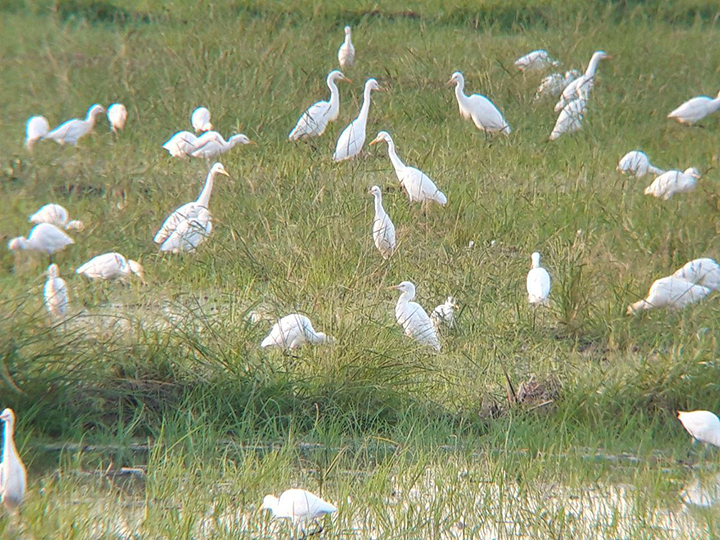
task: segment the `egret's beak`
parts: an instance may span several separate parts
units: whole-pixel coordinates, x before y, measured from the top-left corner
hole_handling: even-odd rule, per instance
[[[218,173],[224,175],[232,179],[231,175],[225,170],[222,170]]]
[[[607,59],[613,59],[613,56],[612,55],[608,55],[604,58]]]
[[[397,290],[401,287],[398,285],[394,285],[392,286],[386,287],[386,290]]]
[[[377,138],[375,139],[369,143],[369,146],[372,146],[376,144],[381,141],[379,138]]]
[[[350,83],[352,83],[352,80],[344,76],[340,79],[343,81]]]
[[[379,86],[374,90],[382,92],[387,92],[387,89],[384,87],[379,87]]]
[[[455,82],[452,78],[447,82],[446,81],[445,86],[448,87],[452,86]]]
[[[252,140],[248,140],[248,145],[256,145],[257,147],[258,143]]]

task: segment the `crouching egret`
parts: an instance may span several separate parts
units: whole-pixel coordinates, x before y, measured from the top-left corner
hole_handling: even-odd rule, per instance
[[[535,305],[547,305],[548,299],[551,288],[551,279],[547,270],[540,265],[541,254],[535,251],[531,256],[532,267],[527,275],[526,284],[526,288],[528,295],[528,303]]]
[[[411,202],[421,202],[424,208],[431,202],[435,202],[441,205],[445,205],[448,202],[446,197],[429,177],[419,169],[405,165],[397,155],[394,142],[389,133],[382,130],[370,144],[371,146],[381,142],[387,143],[388,147],[388,154],[398,179],[403,188],[406,192]]]
[[[333,155],[333,159],[335,162],[353,158],[358,155],[361,151],[365,142],[368,117],[371,100],[371,92],[374,90],[383,91],[375,79],[372,78],[367,80],[364,87],[363,100],[362,106],[358,117],[347,126],[340,135],[336,144],[336,149]]]
[[[167,141],[163,144],[163,148],[173,157],[184,158],[191,154],[195,151],[198,138],[193,133],[186,131],[181,131],[176,133]]]
[[[645,176],[647,174],[662,175],[665,171],[653,166],[645,153],[641,151],[631,151],[624,155],[619,162],[616,170],[624,174],[631,174],[638,178]]]
[[[33,146],[46,135],[47,135],[50,130],[49,121],[43,116],[33,116],[26,122],[26,134],[25,145],[30,152],[32,152]]]
[[[474,94],[469,96],[464,93],[465,80],[461,72],[455,71],[446,85],[450,86],[455,83],[455,93],[461,115],[465,119],[471,119],[479,130],[485,131],[491,133],[503,132],[506,136],[511,132],[511,128],[495,105],[486,97],[478,94]]]
[[[190,153],[191,157],[210,159],[227,152],[239,144],[246,145],[255,143],[249,139],[245,134],[237,134],[232,136],[226,141],[218,132],[212,131],[208,131],[196,139],[194,144],[194,148]]]
[[[94,104],[89,109],[85,119],[74,119],[66,121],[43,137],[43,139],[51,139],[61,145],[69,144],[75,146],[77,145],[79,139],[91,133],[95,126],[98,117],[105,113],[105,109],[99,104]]]
[[[21,237],[17,237],[10,240],[8,244],[8,249],[13,250],[25,250],[42,252],[51,255],[62,250],[68,245],[74,244],[74,241],[69,236],[52,224],[46,223],[41,223],[32,228],[27,238]]]
[[[327,514],[331,514],[337,512],[337,508],[333,505],[321,499],[315,495],[303,489],[290,489],[283,492],[279,498],[272,495],[268,495],[263,498],[262,509],[271,511],[276,519],[290,519],[294,527],[300,527],[303,531],[307,523],[317,519]],[[322,527],[317,531],[314,532],[317,533],[322,531]]]
[[[98,280],[103,281],[124,279],[134,274],[144,282],[144,270],[141,264],[136,261],[127,259],[119,253],[113,252],[109,252],[95,257],[78,267],[75,272],[92,280]]]
[[[538,71],[547,69],[551,67],[558,66],[560,62],[552,58],[546,51],[541,49],[542,50],[535,50],[517,59],[514,64],[517,69],[521,71]]]
[[[207,131],[212,130],[211,118],[210,111],[205,107],[199,107],[194,110],[191,116],[191,124],[195,131],[199,133]]]
[[[389,288],[401,291],[401,294],[397,302],[395,309],[395,314],[397,322],[403,327],[406,335],[417,341],[420,345],[432,347],[435,351],[440,351],[441,347],[434,324],[421,305],[412,301],[415,297],[416,293],[415,285],[409,281],[404,281],[399,284]]]
[[[25,495],[26,487],[26,472],[25,467],[17,451],[14,440],[15,415],[12,409],[6,408],[0,415],[0,421],[4,422],[3,437],[3,449],[2,462],[0,462],[0,499],[9,511],[14,512],[22,503]]]
[[[47,270],[47,279],[44,288],[44,301],[46,309],[50,315],[58,319],[64,318],[67,312],[68,306],[68,292],[66,283],[59,275],[59,270],[57,264],[51,264]]]
[[[319,101],[307,109],[302,115],[294,128],[289,134],[288,139],[292,141],[296,141],[305,138],[319,137],[323,134],[330,122],[334,122],[338,117],[340,108],[339,92],[336,81],[344,81],[351,82],[340,71],[334,70],[329,73],[326,80],[327,85],[330,90],[330,99],[327,101]]]
[[[47,223],[69,230],[77,230],[81,231],[84,227],[83,223],[78,220],[69,220],[69,216],[67,210],[61,205],[51,203],[43,206],[37,211],[29,217],[28,221],[34,224]]]
[[[674,276],[668,276],[655,281],[650,288],[647,297],[632,304],[627,309],[627,314],[629,315],[637,313],[643,310],[666,307],[676,309],[683,308],[702,299],[711,293],[712,289],[699,285],[697,285],[685,280]]]
[[[557,119],[554,127],[549,138],[551,141],[556,139],[565,134],[573,133],[581,129],[587,104],[586,99],[576,99],[565,106],[560,113]]]
[[[688,412],[678,411],[678,418],[688,433],[696,440],[703,443],[720,447],[720,419],[713,412],[702,410]]]
[[[698,258],[687,263],[673,274],[673,276],[687,281],[693,284],[702,286],[711,289],[716,290],[720,289],[720,265],[714,260],[710,258]]]
[[[344,41],[338,49],[338,61],[342,69],[353,64],[355,55],[355,49],[351,40],[351,26],[345,26],[344,31],[345,34]]]
[[[395,227],[389,216],[384,209],[382,202],[382,192],[378,186],[372,186],[369,192],[374,198],[374,210],[375,212],[372,227],[372,234],[374,242],[383,259],[389,259],[393,253],[396,245]]]
[[[668,114],[667,118],[675,119],[680,123],[684,123],[690,125],[699,121],[720,109],[720,92],[715,99],[705,96],[695,97],[685,102]]]
[[[200,208],[197,216],[182,220],[168,238],[164,241],[160,247],[160,251],[173,253],[188,252],[193,252],[205,239],[209,237],[212,231],[212,219],[209,211],[205,208]]]
[[[662,174],[653,181],[651,185],[644,190],[644,194],[649,195],[666,200],[670,199],[674,194],[679,193],[692,191],[696,186],[696,182],[701,176],[699,172],[696,168],[688,168],[683,172],[675,170],[668,171]]]
[[[107,108],[107,117],[112,129],[113,133],[116,133],[120,130],[124,129],[128,116],[127,108],[121,103],[114,103]]]
[[[535,100],[538,100],[545,96],[558,96],[564,89],[569,84],[581,75],[578,70],[573,69],[573,70],[566,71],[564,75],[560,73],[554,73],[547,76],[542,80],[536,91]]]
[[[455,298],[449,295],[444,303],[436,306],[430,317],[437,329],[442,323],[450,328],[453,328],[455,324],[454,311],[458,308]]]
[[[585,73],[568,84],[562,92],[560,98],[555,107],[555,112],[560,112],[567,104],[581,96],[587,99],[594,85],[595,75],[600,61],[604,59],[611,59],[612,57],[603,51],[596,51],[591,58]]]
[[[326,343],[331,343],[334,339],[322,332],[316,332],[310,320],[306,316],[299,314],[291,314],[281,318],[275,323],[267,337],[264,338],[260,345],[261,348],[278,347],[285,349],[293,350],[302,346],[307,343],[315,344]]]

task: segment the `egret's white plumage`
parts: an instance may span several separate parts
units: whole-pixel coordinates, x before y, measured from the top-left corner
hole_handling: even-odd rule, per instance
[[[665,171],[653,166],[645,153],[641,151],[631,151],[624,155],[619,162],[616,170],[624,174],[631,174],[638,178],[645,176],[647,174],[662,175]]]
[[[6,408],[0,415],[0,421],[4,422],[3,437],[3,449],[2,462],[0,462],[0,499],[9,511],[15,511],[22,503],[25,495],[26,487],[26,472],[25,467],[17,451],[14,440],[15,415],[12,409]]]
[[[600,61],[604,59],[611,59],[612,57],[603,51],[596,51],[591,58],[585,73],[568,84],[562,92],[560,98],[555,107],[555,112],[559,112],[572,101],[581,97],[587,100],[591,91],[594,86],[595,75]]]
[[[43,206],[37,211],[29,217],[28,221],[35,224],[45,223],[49,223],[67,230],[81,230],[85,227],[82,222],[78,220],[69,220],[69,215],[66,209],[62,205],[51,203]]]
[[[469,96],[465,94],[464,89],[465,81],[462,74],[458,71],[453,73],[447,85],[455,84],[455,93],[460,112],[463,118],[472,120],[478,129],[491,133],[503,132],[506,136],[511,132],[511,128],[495,105],[486,97],[478,94],[474,94]]]
[[[124,279],[135,273],[144,282],[144,270],[141,264],[136,261],[127,259],[119,253],[113,252],[109,252],[95,257],[78,267],[75,272],[88,278],[94,280],[113,280]]]
[[[445,205],[448,202],[446,197],[429,177],[419,169],[405,165],[397,155],[394,142],[389,133],[381,130],[377,136],[369,145],[373,145],[385,141],[388,145],[388,154],[396,173],[397,178],[406,192],[411,202],[419,202],[425,205],[433,201],[441,205]]]
[[[384,209],[382,202],[382,192],[378,186],[372,186],[370,193],[374,198],[374,216],[372,228],[372,234],[375,245],[383,258],[388,259],[393,254],[396,244],[395,227],[389,216]]]
[[[695,97],[685,102],[671,112],[666,117],[676,119],[679,123],[693,124],[701,120],[707,116],[719,110],[720,110],[720,92],[715,99],[705,96]]]
[[[29,118],[26,124],[26,132],[25,145],[31,153],[34,145],[34,144],[40,140],[48,134],[50,130],[49,121],[43,116],[34,116]]]
[[[681,278],[673,276],[669,276],[657,280],[653,283],[645,299],[638,301],[627,307],[627,314],[629,315],[643,310],[666,307],[675,309],[679,309],[698,301],[710,294],[712,289],[699,285],[694,284]]]
[[[160,250],[164,252],[178,253],[183,252],[193,252],[205,239],[209,237],[212,231],[212,219],[209,211],[205,208],[201,208],[195,217],[184,219],[161,245]]]
[[[205,107],[199,107],[194,110],[191,116],[191,123],[194,130],[198,133],[207,131],[212,130],[213,127],[210,121],[211,119],[210,111]]]
[[[577,70],[573,69],[573,70],[566,71],[564,75],[560,73],[554,73],[546,76],[541,82],[536,91],[535,99],[538,100],[545,96],[550,96],[554,97],[559,95],[571,82],[581,76],[581,73]]]
[[[416,290],[415,285],[409,281],[403,281],[398,285],[391,288],[401,291],[401,294],[397,302],[395,309],[395,314],[397,322],[401,325],[408,336],[414,339],[421,345],[431,347],[437,351],[440,351],[441,347],[434,324],[423,308],[418,303],[411,301],[415,298]]]
[[[303,527],[306,523],[319,518],[326,514],[330,514],[336,512],[337,508],[333,505],[321,499],[315,495],[305,490],[299,489],[289,489],[282,493],[279,498],[272,495],[265,496],[262,505],[262,509],[271,511],[276,519],[290,519],[295,526]]]
[[[517,59],[514,64],[517,69],[521,71],[538,71],[547,69],[559,65],[559,61],[552,58],[546,50],[535,50]]]
[[[550,140],[555,140],[565,134],[573,133],[581,129],[584,118],[587,101],[584,99],[576,99],[565,106],[560,113],[555,124],[550,136]]]
[[[210,170],[206,178],[205,184],[197,200],[183,205],[177,209],[167,218],[154,238],[154,242],[158,244],[163,244],[184,221],[198,218],[202,209],[208,210],[209,203],[213,188],[215,177],[219,174],[229,176],[229,174],[221,163],[215,163]]]
[[[531,255],[532,267],[527,275],[526,284],[526,288],[528,295],[528,303],[535,305],[543,305],[547,304],[550,291],[551,291],[551,279],[549,274],[546,269],[540,266],[540,253],[536,252]]]
[[[176,133],[167,141],[163,144],[163,148],[173,157],[177,157],[182,158],[186,157],[196,150],[198,137],[189,131],[181,131]]]
[[[213,131],[207,131],[197,138],[194,144],[195,149],[189,153],[191,156],[197,158],[211,159],[227,152],[239,144],[245,145],[253,143],[245,134],[237,134],[232,136],[226,140],[217,132]]]
[[[74,119],[66,121],[43,137],[43,139],[51,139],[61,145],[68,144],[76,146],[79,139],[87,135],[92,132],[99,116],[105,113],[105,109],[99,104],[94,104],[89,109],[85,119]]]
[[[720,289],[720,265],[714,260],[710,258],[698,258],[687,263],[673,274],[673,276],[687,281],[693,284],[700,285],[707,288],[715,290]]]
[[[74,241],[66,234],[54,225],[47,223],[41,223],[32,228],[27,238],[21,237],[12,238],[7,245],[10,250],[26,250],[42,252],[51,255],[65,248],[67,245],[74,244]]]
[[[644,191],[645,194],[666,200],[670,199],[674,194],[691,191],[695,188],[697,179],[701,177],[699,171],[695,168],[688,168],[683,172],[675,170],[667,171],[656,178]]]
[[[353,158],[359,154],[364,146],[366,135],[366,130],[371,99],[371,92],[374,90],[382,90],[376,80],[371,78],[366,81],[364,89],[363,102],[360,112],[357,118],[347,126],[339,136],[333,156],[333,161],[340,161]]]
[[[351,26],[345,26],[344,31],[345,34],[344,41],[338,50],[338,61],[342,69],[353,64],[355,55],[355,50],[351,40]]]
[[[454,297],[449,296],[443,304],[436,306],[431,315],[431,319],[437,328],[442,324],[443,324],[451,328],[455,325],[454,311],[458,307]]]
[[[678,411],[678,418],[681,422],[688,433],[696,440],[700,442],[720,447],[720,420],[717,415],[709,411],[698,410],[689,412]]]
[[[58,319],[64,318],[67,312],[68,306],[68,291],[66,283],[59,275],[59,270],[57,264],[51,264],[47,270],[47,279],[44,288],[44,300],[47,311],[52,316]]]
[[[114,103],[107,108],[107,117],[113,132],[116,133],[120,130],[124,129],[128,116],[127,108],[122,103]]]
[[[332,338],[328,336],[324,333],[315,331],[311,322],[306,316],[299,314],[291,314],[282,318],[275,323],[267,337],[264,338],[260,345],[261,348],[276,347],[292,350],[300,347],[307,343],[315,344],[331,342]]]
[[[322,135],[330,122],[334,122],[338,118],[340,109],[339,92],[336,82],[342,80],[350,82],[340,71],[334,70],[329,73],[326,80],[327,85],[330,90],[330,99],[327,101],[319,101],[307,109],[302,115],[294,128],[289,134],[288,139],[294,141],[306,138],[318,137]]]

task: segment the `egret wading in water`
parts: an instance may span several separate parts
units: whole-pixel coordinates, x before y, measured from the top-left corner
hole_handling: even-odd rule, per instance
[[[22,250],[35,251],[51,255],[62,250],[69,245],[74,244],[74,240],[54,225],[47,223],[40,223],[31,230],[27,238],[21,237],[17,237],[10,240],[8,244],[8,249],[13,250]]]
[[[388,147],[388,155],[393,166],[397,177],[401,185],[406,192],[410,201],[421,203],[424,210],[426,210],[430,202],[435,202],[443,206],[447,203],[447,198],[437,187],[433,181],[424,173],[419,169],[405,165],[397,155],[394,142],[389,133],[382,130],[370,144],[371,146],[381,142],[387,143]]]
[[[68,292],[66,283],[59,275],[59,270],[57,264],[51,264],[47,270],[47,279],[43,290],[44,301],[46,309],[51,316],[59,320],[63,320],[67,312],[69,302],[68,297]]]
[[[677,193],[688,192],[695,189],[697,179],[701,178],[699,171],[695,168],[688,168],[683,172],[675,170],[668,171],[662,174],[653,181],[651,185],[644,190],[644,194],[668,200]]]
[[[603,51],[596,51],[591,58],[585,73],[568,84],[562,92],[559,100],[555,106],[555,112],[559,112],[569,104],[580,96],[587,100],[591,91],[594,87],[595,77],[598,67],[600,61],[604,59],[611,59],[612,57]]]
[[[455,325],[454,311],[458,306],[454,297],[449,296],[443,304],[436,306],[431,315],[431,319],[437,328],[442,324],[443,324],[452,329]]]
[[[383,259],[389,259],[395,250],[396,242],[395,228],[389,216],[384,209],[382,202],[382,194],[381,189],[377,186],[372,186],[369,192],[374,198],[374,216],[372,228],[372,234],[374,242]]]
[[[616,170],[624,174],[630,174],[638,178],[642,177],[648,174],[658,175],[662,175],[665,171],[653,166],[645,153],[641,151],[631,151],[624,155],[619,162]]]
[[[291,520],[293,527],[298,528],[304,532],[307,524],[327,514],[331,514],[337,512],[337,508],[333,505],[321,499],[315,495],[303,489],[290,489],[283,492],[279,498],[272,495],[268,495],[263,498],[262,509],[271,511],[276,519],[287,519]],[[315,531],[311,534],[316,534],[323,531],[322,525]]]
[[[699,285],[694,284],[681,278],[673,276],[669,276],[657,280],[653,283],[645,299],[640,300],[628,306],[627,311],[628,315],[634,314],[644,310],[667,307],[667,308],[680,309],[698,301],[710,294],[712,289]]]
[[[686,430],[692,437],[696,441],[710,445],[720,447],[720,420],[717,415],[709,411],[701,410],[688,412],[678,411],[678,418]]]
[[[455,93],[461,116],[465,119],[471,119],[477,128],[488,133],[496,133],[500,132],[506,135],[510,134],[511,128],[495,105],[486,97],[478,94],[466,95],[464,91],[465,81],[461,72],[455,71],[446,85],[450,86],[455,83]]]
[[[26,132],[25,145],[29,152],[32,152],[34,145],[46,135],[49,133],[50,128],[48,120],[43,116],[33,116],[26,122]]]
[[[51,203],[43,206],[37,211],[29,217],[28,221],[34,224],[47,223],[54,225],[59,228],[63,228],[66,230],[75,230],[82,231],[85,225],[79,220],[69,220],[69,215],[67,210],[60,205]]]
[[[685,102],[668,114],[667,118],[674,119],[681,123],[691,125],[701,120],[707,116],[714,113],[720,109],[720,92],[715,99],[705,96],[695,97]]]
[[[693,284],[702,286],[711,289],[716,290],[720,289],[720,265],[714,260],[710,258],[699,258],[686,263],[683,267],[676,271],[672,276],[685,280]]]
[[[385,90],[380,87],[376,80],[371,78],[367,80],[364,87],[363,102],[360,112],[357,118],[347,126],[339,136],[333,156],[333,160],[337,162],[353,158],[360,153],[364,145],[366,137],[366,130],[371,100],[371,92],[374,90],[381,91]]]
[[[82,275],[91,280],[108,281],[125,279],[134,274],[144,282],[144,270],[142,266],[139,262],[133,260],[129,260],[119,253],[111,252],[94,257],[76,269],[76,274]]]
[[[441,347],[434,324],[421,305],[412,301],[415,297],[416,293],[415,285],[409,281],[404,281],[399,284],[389,288],[401,291],[401,294],[397,302],[395,309],[395,314],[397,322],[403,327],[405,334],[413,339],[423,346],[428,346],[432,348],[436,351],[440,351]]]
[[[4,423],[3,434],[3,453],[0,465],[0,498],[8,511],[12,512],[16,511],[23,501],[26,489],[26,472],[25,467],[17,451],[14,440],[15,415],[12,409],[6,407],[0,415],[0,421]]]
[[[191,124],[196,133],[200,133],[212,130],[211,118],[210,111],[205,107],[199,107],[194,110],[191,116]]]
[[[581,97],[569,103],[563,108],[558,117],[555,125],[549,137],[550,141],[555,140],[565,134],[570,134],[580,130],[582,127],[587,101]]]
[[[198,137],[189,131],[181,131],[176,133],[167,141],[163,144],[163,148],[173,157],[185,158],[190,155],[196,150]]]
[[[549,294],[551,290],[551,279],[547,270],[540,265],[541,254],[535,251],[531,256],[532,268],[527,274],[526,285],[528,296],[528,302],[533,305],[547,305]]]
[[[77,146],[79,139],[91,133],[94,129],[98,117],[105,113],[105,109],[100,105],[96,104],[91,106],[85,119],[74,119],[67,121],[56,128],[42,138],[53,140],[61,145],[67,144]]]
[[[212,131],[208,131],[196,139],[194,145],[194,149],[190,153],[191,156],[197,158],[211,159],[227,152],[239,144],[246,145],[255,143],[249,139],[245,134],[237,134],[232,136],[226,141],[218,132]]]
[[[344,81],[351,82],[340,71],[334,70],[329,73],[326,80],[327,85],[330,90],[330,97],[328,101],[319,101],[307,109],[302,115],[288,137],[289,141],[295,141],[307,138],[319,137],[324,133],[329,123],[334,121],[339,117],[340,105],[339,90],[337,86],[337,81]]]
[[[322,332],[316,332],[310,320],[306,316],[299,314],[291,314],[281,318],[275,323],[267,337],[263,339],[260,345],[261,348],[276,347],[288,350],[293,350],[302,346],[307,343],[313,344],[330,343],[333,341],[331,337]]]
[[[559,95],[571,82],[580,77],[581,73],[577,70],[573,69],[573,70],[566,71],[564,75],[560,73],[554,73],[547,76],[542,80],[536,91],[535,100],[539,100],[545,96],[549,96],[554,97]]]
[[[344,41],[338,50],[338,61],[341,69],[345,69],[353,64],[355,56],[355,49],[351,40],[351,26],[345,26],[344,31],[345,34]]]
[[[196,217],[185,219],[179,224],[168,238],[164,241],[160,247],[160,251],[173,253],[190,252],[194,252],[197,248],[205,239],[209,237],[212,231],[212,219],[209,210],[205,208],[201,208]]]
[[[113,133],[117,134],[120,130],[124,129],[128,116],[127,108],[122,104],[118,103],[114,103],[107,108],[107,117]]]
[[[514,64],[517,69],[521,71],[539,71],[558,66],[560,62],[552,58],[546,50],[534,50],[517,59]]]

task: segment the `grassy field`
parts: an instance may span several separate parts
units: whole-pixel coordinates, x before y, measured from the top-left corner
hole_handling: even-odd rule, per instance
[[[21,523],[0,522],[4,533],[24,537],[270,537],[280,533],[258,510],[263,495],[297,484],[324,495],[341,507],[327,537],[399,537],[666,538],[717,534],[718,513],[687,514],[678,494],[697,474],[676,464],[687,457],[689,439],[675,418],[676,409],[720,409],[718,374],[720,314],[716,295],[681,312],[658,311],[628,318],[625,307],[646,294],[651,283],[696,257],[718,257],[720,116],[689,129],[666,120],[666,113],[693,95],[717,95],[720,70],[718,11],[714,2],[440,2],[246,2],[59,2],[0,3],[3,83],[0,88],[1,242],[28,232],[27,216],[47,202],[58,202],[87,224],[70,248],[54,257],[71,290],[71,318],[65,331],[53,326],[41,305],[46,258],[0,249],[0,406],[13,406],[19,415],[18,444],[30,470],[30,493]],[[196,255],[160,255],[151,239],[170,210],[197,197],[209,166],[203,161],[172,160],[160,147],[174,132],[189,128],[190,112],[207,105],[221,134],[243,131],[259,146],[237,148],[221,158],[234,180],[218,180],[211,204],[215,230]],[[615,58],[601,64],[583,131],[550,144],[554,100],[533,101],[540,76],[518,74],[511,65],[519,55],[541,47],[563,60],[563,69],[584,68],[594,50],[603,49]],[[358,161],[336,164],[330,158],[339,131],[357,115],[366,78],[375,77],[389,92],[374,94],[367,136],[389,130],[404,161],[425,171],[448,197],[448,205],[424,215],[401,191],[383,145],[374,146]],[[44,141],[31,156],[22,147],[24,123],[33,114],[44,114],[52,125],[83,114],[92,103],[124,102],[131,116],[125,131],[115,140],[104,123],[75,150]],[[452,294],[460,305],[457,328],[442,333],[443,352],[431,355],[406,338],[393,319],[397,293],[385,289],[403,280],[416,282],[419,301],[428,311]],[[315,145],[287,143],[286,137],[304,108],[327,95],[325,76],[336,65],[343,24],[352,24],[357,60],[340,87],[341,117]],[[271,324],[244,322],[248,311],[261,309],[275,318],[299,310],[337,341],[330,347],[305,348],[293,356],[258,349]],[[624,178],[614,171],[619,157],[642,148],[661,169],[697,167],[704,173],[695,191],[664,202],[642,195],[651,179]],[[443,86],[455,69],[464,72],[468,91],[492,98],[514,130],[510,137],[487,138],[459,116],[452,89]],[[94,255],[115,250],[144,264],[148,283],[101,287],[74,276],[74,269]],[[382,261],[371,240],[372,199],[366,191],[375,184],[384,188],[384,203],[398,230],[399,249],[389,262]],[[553,280],[550,309],[533,311],[526,303],[525,280],[532,251],[540,251]],[[147,475],[130,484],[84,474],[127,465],[147,465]],[[538,385],[536,398],[508,404],[506,374],[516,391],[529,380]],[[47,443],[101,443],[102,451],[47,451]],[[621,451],[637,455],[640,461],[609,459]],[[150,443],[150,452],[132,452],[130,443]]]

